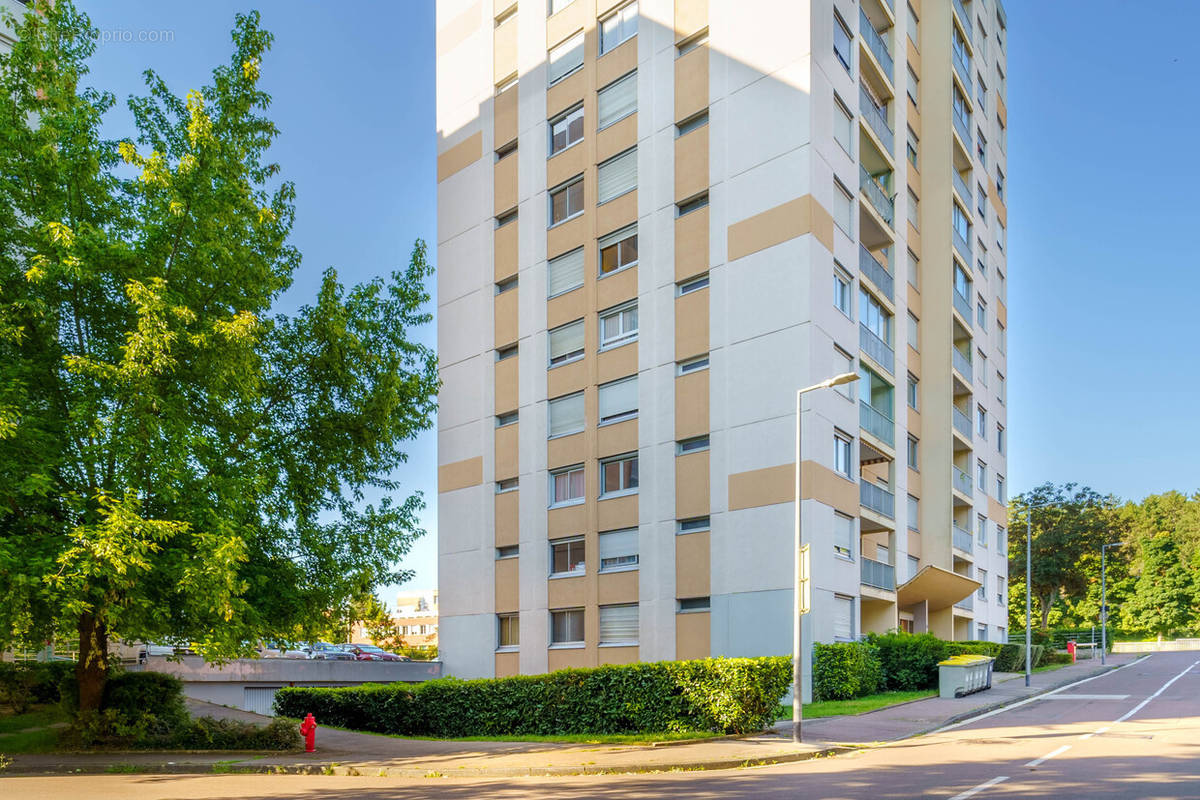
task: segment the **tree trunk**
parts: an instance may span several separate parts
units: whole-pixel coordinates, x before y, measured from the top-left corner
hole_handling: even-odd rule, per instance
[[[1040,629],[1044,632],[1048,630],[1048,620],[1055,598],[1056,592],[1052,590],[1046,595],[1038,596],[1039,603],[1040,623]]]
[[[79,658],[76,669],[79,695],[78,699],[80,712],[100,710],[107,674],[107,628],[104,622],[91,613],[85,613],[80,616],[78,627],[79,637]]]

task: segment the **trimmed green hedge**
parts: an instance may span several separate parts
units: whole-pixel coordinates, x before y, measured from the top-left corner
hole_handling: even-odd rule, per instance
[[[1004,672],[1023,672],[1025,668],[1025,645],[1020,643],[1011,643],[1002,645],[994,667],[995,671]],[[1046,651],[1044,645],[1034,643],[1031,647],[1031,668],[1035,668],[1042,664]]]
[[[311,712],[319,724],[390,734],[444,737],[508,735],[603,734],[705,730],[726,733],[759,732],[774,722],[776,707],[792,682],[791,660],[786,657],[720,658],[687,661],[643,663],[563,670],[549,674],[478,680],[440,679],[419,684],[381,684],[339,688],[280,688],[275,697],[276,714],[299,719]]]
[[[853,643],[814,644],[812,659],[812,692],[814,701],[846,700],[875,693],[883,686],[884,675],[877,648],[868,642],[851,642]]]
[[[878,650],[884,676],[884,688],[889,691],[918,691],[936,687],[938,680],[938,662],[947,658],[947,643],[932,634],[891,633],[882,635],[872,635],[867,638]]]

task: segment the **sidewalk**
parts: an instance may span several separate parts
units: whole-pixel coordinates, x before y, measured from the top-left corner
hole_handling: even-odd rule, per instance
[[[15,756],[6,774],[122,771],[188,773],[219,771],[302,772],[401,777],[499,777],[719,769],[796,761],[918,735],[1125,664],[1138,658],[1135,654],[1110,655],[1107,668],[1091,660],[1033,676],[1031,687],[1024,687],[1023,674],[995,673],[992,689],[960,699],[930,698],[859,715],[816,719],[804,723],[804,744],[795,746],[790,740],[790,722],[779,723],[769,733],[748,737],[727,737],[650,746],[441,741],[410,739],[319,729],[315,754],[160,753],[44,754]],[[191,713],[243,719],[264,719],[248,712],[190,701]]]

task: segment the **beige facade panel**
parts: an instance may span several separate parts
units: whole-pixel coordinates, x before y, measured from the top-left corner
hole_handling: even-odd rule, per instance
[[[556,154],[547,160],[546,165],[547,174],[546,183],[547,189],[553,188],[577,176],[585,173],[589,165],[587,148],[579,143]]]
[[[519,473],[519,423],[496,428],[494,437],[495,451],[495,479],[500,480],[517,477]]]
[[[710,210],[707,206],[676,219],[674,231],[675,279],[679,281],[707,272],[709,268],[709,232]]]
[[[518,363],[520,359],[519,356],[506,359],[495,363],[495,410],[497,414],[516,410],[519,405],[519,372]]]
[[[483,482],[483,458],[477,457],[439,466],[438,479],[438,492],[442,493],[479,485]]]
[[[906,56],[908,61],[912,66],[919,79],[922,74],[921,66],[921,56],[918,49],[910,37],[906,35],[904,38],[906,46]]]
[[[675,199],[678,202],[694,196],[709,188],[709,125],[704,125],[675,139]]]
[[[919,319],[922,315],[922,302],[921,295],[918,289],[911,284],[906,282],[907,292],[907,303],[909,310],[913,312]],[[919,256],[920,254],[914,249],[914,253]]]
[[[922,538],[920,533],[909,529],[906,533],[907,554],[921,559],[923,553],[922,546]]]
[[[581,288],[557,296],[547,301],[547,331],[568,323],[586,317],[589,310],[586,292]]]
[[[518,99],[519,93],[513,88],[496,96],[493,102],[493,112],[494,144],[499,145],[506,144],[518,138]]]
[[[587,212],[551,228],[546,232],[547,252],[547,259],[551,259],[575,249],[584,244],[587,239],[589,230],[587,216]]]
[[[549,50],[582,29],[595,29],[595,18],[589,3],[569,3],[566,7],[546,19],[546,49]],[[587,58],[594,57],[595,50],[594,43],[587,51]]]
[[[675,439],[679,440],[710,433],[710,421],[709,370],[700,371],[677,377],[675,381]]]
[[[597,574],[597,595],[599,604],[604,605],[639,602],[639,585],[638,570]]]
[[[909,345],[907,348],[907,365],[908,371],[919,377],[921,373],[921,367],[920,354]]]
[[[552,398],[582,390],[593,382],[590,378],[591,372],[590,362],[592,357],[589,355],[584,358],[570,363],[555,367],[547,372],[547,397]],[[594,415],[588,418],[594,419]]]
[[[728,502],[730,511],[764,506],[793,501],[795,493],[795,473],[793,464],[785,464],[739,473],[731,473],[728,477]]]
[[[710,595],[711,575],[711,549],[710,532],[705,531],[692,534],[676,535],[675,540],[676,596],[682,598],[704,597]]]
[[[674,29],[677,42],[685,39],[706,27],[709,19],[708,8],[708,0],[675,0]]]
[[[1001,224],[1007,226],[1007,212],[1006,205],[1002,199],[1000,199],[995,182],[993,177],[989,175],[988,180],[988,188],[990,201],[994,209]]]
[[[616,498],[602,499],[597,502],[598,530],[615,530],[625,528],[635,527],[639,524],[638,511],[638,494],[633,494]]]
[[[596,207],[596,233],[605,233],[614,231],[638,221],[638,193],[636,189]]]
[[[635,112],[598,132],[596,136],[596,162],[600,163],[631,148],[637,144],[638,134],[638,114]]]
[[[519,558],[497,559],[495,566],[495,609],[497,613],[509,613],[519,611]]]
[[[495,524],[494,529],[495,545],[499,547],[515,545],[519,544],[519,491],[512,491],[495,495]]]
[[[510,223],[495,230],[494,239],[494,277],[497,282],[516,275],[518,271],[518,224]]]
[[[622,647],[612,646],[598,647],[597,654],[598,665],[621,664],[629,664],[636,663],[639,659],[639,648],[635,646],[626,646]]]
[[[588,90],[586,78],[589,71],[586,67],[560,81],[546,91],[546,110],[548,118],[556,116],[560,113],[576,105],[584,99],[585,94]]]
[[[907,473],[907,482],[908,493],[920,498],[922,486],[920,473],[914,469],[908,468]]]
[[[438,156],[437,169],[437,179],[439,183],[449,177],[474,163],[482,157],[482,132],[476,132],[458,144],[446,150]]]
[[[498,82],[517,72],[518,64],[518,16],[514,14],[494,29],[493,70],[494,82]]]
[[[675,360],[682,360],[707,353],[709,349],[709,289],[705,288],[676,298],[675,309]]]
[[[588,587],[589,578],[584,576],[576,577],[548,578],[548,604],[550,608],[564,608],[586,606],[589,594]]]
[[[989,510],[988,517],[996,523],[1004,527],[1008,527],[1008,516],[1006,506],[989,495],[988,500]]]
[[[635,451],[638,449],[638,419],[633,419],[622,422],[603,426],[596,431],[597,453],[598,458],[605,458]]]
[[[505,346],[517,341],[519,337],[518,328],[519,317],[518,290],[507,291],[494,297],[494,343],[498,346]]]
[[[675,497],[677,518],[688,518],[709,515],[711,510],[710,493],[710,451],[701,452],[677,456],[675,460]]]
[[[482,3],[477,2],[450,20],[437,31],[436,54],[440,57],[452,50],[468,38],[482,26],[484,18],[484,9]]]
[[[997,297],[996,302],[996,317],[1000,324],[1007,327],[1007,309],[1005,303]]]
[[[997,116],[1003,126],[1007,127],[1007,110],[1005,101],[1001,95],[996,94]]]
[[[575,648],[549,648],[548,653],[548,672],[554,672],[562,669],[577,668],[583,668],[594,666],[596,662],[596,647],[577,647]]]
[[[549,470],[584,462],[588,459],[588,448],[587,435],[581,432],[572,435],[556,437],[548,440],[547,447],[547,463]]]
[[[638,345],[636,341],[617,348],[600,352],[597,357],[597,384],[604,384],[625,376],[636,374],[638,370]]]
[[[638,294],[638,268],[634,266],[604,277],[596,282],[596,299],[595,312],[603,311],[625,302],[636,298]],[[611,229],[601,228],[602,235],[623,227],[619,225]]]
[[[833,251],[833,220],[829,213],[810,195],[805,195],[728,226],[727,258],[731,261],[766,249],[806,234],[812,233],[828,250]]]
[[[549,539],[559,538],[570,535],[577,535],[588,529],[589,505],[595,505],[590,503],[549,509],[547,513],[547,534]],[[587,479],[584,484],[589,487],[589,493],[594,493],[595,477],[595,471],[589,466],[586,471]]]
[[[920,257],[922,254],[920,233],[910,222],[906,222],[905,226],[907,230],[906,237],[908,248],[910,249]]]
[[[633,37],[614,49],[598,58],[595,63],[596,67],[595,87],[603,87],[634,70],[637,66],[637,51],[639,37]],[[590,46],[588,52],[594,52]]]
[[[520,653],[515,652],[501,652],[495,654],[495,676],[499,678],[512,676],[520,674]]]
[[[710,612],[677,613],[675,618],[676,640],[676,659],[683,660],[707,658],[711,655],[711,616]]]
[[[709,107],[709,46],[705,44],[695,48],[676,59],[674,86],[675,122],[681,121]]]
[[[914,410],[910,407],[907,407],[907,426],[908,432],[920,438],[922,431],[921,432],[922,421],[920,413]]]

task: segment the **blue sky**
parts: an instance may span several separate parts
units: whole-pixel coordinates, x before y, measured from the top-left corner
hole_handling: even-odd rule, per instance
[[[1193,453],[1200,449],[1200,425],[1192,419],[1200,386],[1192,307],[1200,298],[1200,260],[1189,239],[1200,229],[1200,184],[1179,172],[1178,164],[1191,158],[1200,118],[1195,96],[1200,74],[1193,37],[1200,26],[1200,4],[1168,0],[1148,4],[1015,0],[1008,3],[1009,372],[1010,494],[1045,481],[1077,481],[1131,499],[1164,489],[1200,489]],[[229,29],[236,11],[258,7],[277,40],[263,67],[264,86],[274,97],[271,113],[283,132],[273,154],[299,191],[295,243],[305,256],[289,305],[310,297],[321,270],[335,265],[346,282],[370,279],[405,261],[414,238],[436,241],[433,0],[341,4],[304,1],[169,3],[128,0],[77,0],[107,37],[93,61],[93,80],[123,98],[142,90],[141,71],[152,66],[181,94],[206,82],[213,65],[229,57]],[[407,565],[417,570],[413,588],[436,584],[436,443],[432,432],[409,447],[410,462],[398,473],[406,488],[425,491],[427,536],[416,546]],[[125,32],[170,31],[170,42],[125,42]],[[112,116],[113,134],[122,133],[129,120],[121,106]]]

